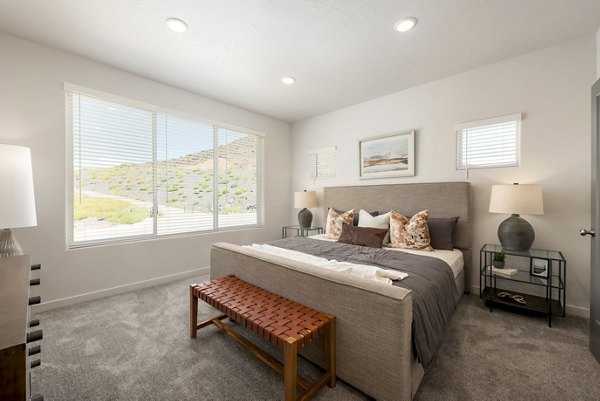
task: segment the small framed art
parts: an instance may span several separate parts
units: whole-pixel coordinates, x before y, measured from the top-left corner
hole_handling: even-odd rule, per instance
[[[415,130],[406,132],[397,133],[376,137],[363,139],[359,141],[359,152],[360,174],[360,179],[383,178],[402,176],[415,176],[415,151],[414,153]]]
[[[530,275],[535,276],[546,278],[548,278],[549,274],[550,266],[550,260],[546,259],[535,258],[531,258],[530,263]]]

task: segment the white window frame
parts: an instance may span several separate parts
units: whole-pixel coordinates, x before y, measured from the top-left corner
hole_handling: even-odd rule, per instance
[[[521,153],[521,127],[522,113],[515,113],[513,114],[507,115],[457,124],[455,127],[456,139],[456,166],[457,170],[483,169],[492,168],[513,167],[517,167],[520,165]],[[479,165],[469,165],[468,161],[461,165],[462,157],[462,151],[461,146],[463,131],[465,129],[505,123],[516,121],[516,159],[514,163],[502,163]]]
[[[66,162],[67,173],[66,230],[65,235],[67,250],[77,249],[92,246],[118,244],[146,240],[157,240],[175,237],[196,235],[261,228],[264,227],[264,189],[266,134],[260,131],[214,120],[150,104],[71,83],[64,82],[65,100],[65,116],[67,152]],[[149,234],[85,241],[73,241],[74,219],[74,204],[73,200],[74,186],[73,151],[72,111],[69,104],[69,93],[74,93],[124,105],[130,107],[145,109],[152,112],[161,113],[190,120],[213,125],[213,139],[215,148],[218,142],[218,129],[226,129],[262,138],[262,147],[261,158],[258,169],[256,198],[257,196],[257,224],[218,228],[218,206],[213,209],[213,229],[179,233],[158,235],[156,215],[158,207],[156,201],[156,187],[154,188],[153,233]],[[157,163],[157,132],[154,128],[153,137],[153,165]],[[213,199],[214,205],[218,205],[218,179],[213,181]],[[213,172],[218,167],[218,152],[214,152],[213,159]],[[154,172],[154,182],[157,176]]]

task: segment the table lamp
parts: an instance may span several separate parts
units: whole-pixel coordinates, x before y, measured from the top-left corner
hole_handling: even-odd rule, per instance
[[[541,215],[544,213],[543,208],[542,187],[539,185],[520,185],[516,183],[512,185],[493,185],[490,199],[489,212],[511,214],[511,216],[502,222],[499,226],[497,231],[498,237],[502,246],[505,250],[525,252],[529,250],[535,239],[535,233],[531,224],[521,217],[520,214],[533,215]]]
[[[308,208],[314,207],[318,206],[318,199],[315,191],[308,191],[304,190],[303,192],[295,192],[294,203],[295,208],[302,208],[298,214],[298,221],[301,228],[311,228],[313,216],[312,213]]]
[[[37,225],[30,149],[26,147],[0,144],[0,257],[6,257],[18,255],[22,255],[23,251],[13,235],[11,228],[31,227]]]

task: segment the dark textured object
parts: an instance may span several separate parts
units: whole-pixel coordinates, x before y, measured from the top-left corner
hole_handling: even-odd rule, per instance
[[[343,224],[342,233],[338,241],[344,243],[375,248],[382,248],[384,240],[388,232],[388,229],[383,229],[368,227],[360,227],[347,224]]]
[[[313,217],[312,213],[309,209],[305,208],[304,208],[299,211],[298,216],[298,220],[300,227],[305,228],[310,228],[312,224],[312,221]]]
[[[430,240],[431,245],[434,249],[447,250],[454,250],[454,239],[453,237],[454,229],[458,221],[459,217],[443,218],[434,218],[430,217],[427,222],[429,230]]]
[[[524,252],[530,249],[535,239],[535,235],[532,225],[515,213],[513,214],[499,225],[497,232],[499,240],[503,248],[507,250]]]

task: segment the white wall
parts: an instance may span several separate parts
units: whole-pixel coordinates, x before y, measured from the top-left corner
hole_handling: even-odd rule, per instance
[[[176,274],[209,266],[209,246],[218,240],[241,244],[278,238],[282,224],[288,222],[291,187],[290,182],[291,125],[287,123],[234,107],[156,82],[53,48],[0,33],[0,52],[2,59],[0,66],[0,109],[1,117],[0,142],[31,147],[38,220],[38,227],[15,230],[15,234],[26,253],[31,253],[33,262],[43,263],[41,293],[43,301],[51,301]],[[233,231],[72,250],[66,251],[66,155],[65,100],[63,86],[65,81],[179,111],[261,131],[266,133],[265,203],[266,215],[264,228]]]
[[[568,278],[567,301],[570,312],[585,315],[589,307],[589,292],[590,252],[589,239],[578,236],[578,229],[590,225],[590,87],[594,80],[595,49],[594,38],[590,37],[508,60],[295,123],[293,127],[293,190],[334,185],[360,185],[415,182],[460,181],[469,180],[472,184],[474,203],[474,228],[473,261],[478,265],[480,248],[485,242],[497,243],[496,231],[500,222],[508,216],[488,213],[491,185],[501,183],[538,183],[543,185],[545,212],[544,216],[525,216],[537,232],[534,247],[562,250],[568,261]],[[454,127],[457,123],[508,114],[523,111],[521,167],[471,170],[467,179],[465,172],[456,170],[456,148]],[[416,128],[416,177],[362,181],[358,179],[358,140],[362,138]],[[337,149],[337,179],[313,183],[309,179],[308,150],[335,145]],[[317,212],[317,222],[322,222],[322,212]],[[475,268],[472,277],[479,277]]]

